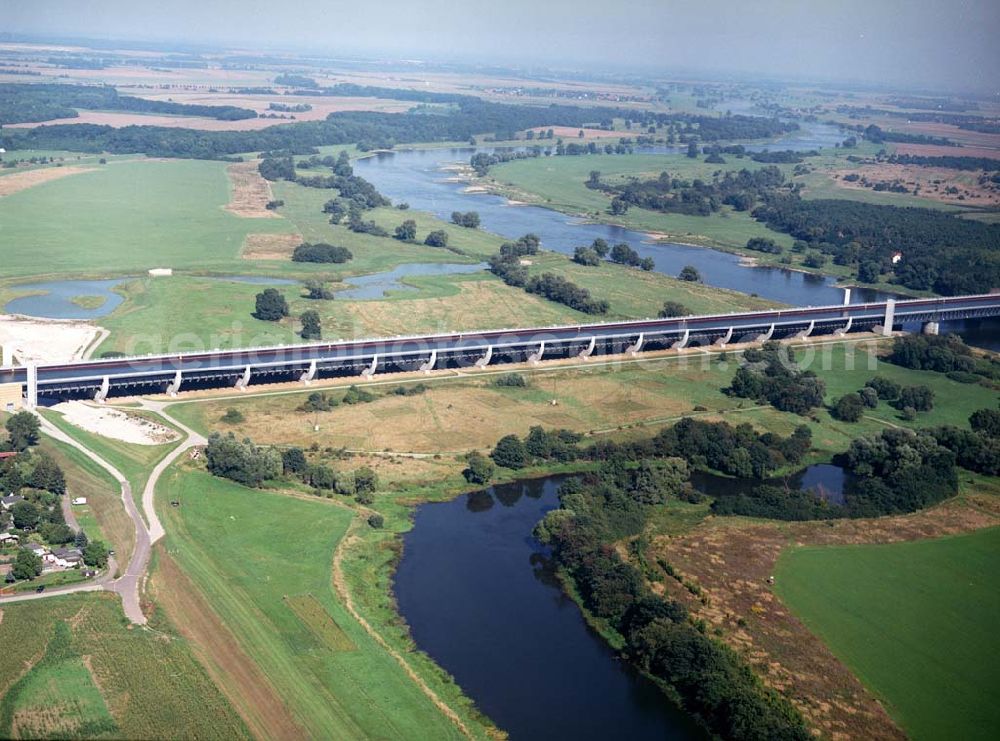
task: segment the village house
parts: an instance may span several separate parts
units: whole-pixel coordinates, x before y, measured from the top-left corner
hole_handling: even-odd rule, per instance
[[[17,545],[19,542],[19,537],[17,534],[9,532],[0,533],[0,547]]]
[[[4,510],[9,510],[17,503],[24,500],[23,496],[15,494],[14,494],[0,498],[0,506],[2,506]]]
[[[80,550],[74,547],[64,548],[59,548],[45,556],[44,560],[61,568],[72,568],[82,564],[82,554]]]
[[[30,543],[23,547],[25,548],[44,560],[50,553],[46,547],[37,543]]]

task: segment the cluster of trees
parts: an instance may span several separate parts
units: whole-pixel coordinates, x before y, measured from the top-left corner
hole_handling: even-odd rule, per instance
[[[1000,412],[993,409],[980,409],[970,416],[971,431],[954,426],[941,426],[927,430],[935,439],[939,445],[948,449],[955,455],[957,464],[966,469],[979,473],[992,476],[1000,475]]]
[[[4,425],[8,438],[3,450],[24,451],[38,443],[40,432],[40,422],[34,414],[26,411],[21,411],[7,418]]]
[[[573,258],[574,262],[586,266],[597,266],[609,254],[610,248],[606,240],[597,237],[590,246],[579,246],[575,248]]]
[[[657,178],[642,180],[633,177],[622,184],[609,184],[600,180],[599,173],[592,172],[586,184],[589,188],[603,191],[613,196],[611,207],[612,213],[623,213],[630,205],[667,213],[707,216],[720,210],[723,205],[728,205],[738,211],[748,211],[758,202],[785,185],[784,174],[775,166],[768,166],[752,171],[746,169],[716,173],[710,182],[701,179],[683,180],[663,171]]]
[[[434,247],[447,248],[449,240],[449,235],[443,230],[434,230],[429,232],[423,244]]]
[[[582,436],[577,433],[564,429],[548,431],[539,426],[533,426],[523,439],[515,435],[507,435],[499,440],[490,455],[496,465],[514,470],[545,461],[554,461],[565,462],[575,460],[582,454],[577,444],[582,440]]]
[[[639,268],[645,271],[652,271],[655,266],[654,260],[650,257],[641,258],[637,252],[626,243],[617,243],[611,249],[609,255],[610,261],[615,263]]]
[[[283,318],[289,315],[289,307],[284,295],[274,288],[267,288],[256,295],[254,316],[258,319],[266,321],[279,321]]]
[[[912,369],[933,371],[946,374],[951,378],[962,382],[982,378],[995,380],[1000,379],[1000,362],[991,357],[977,356],[956,334],[934,335],[913,334],[900,337],[895,340],[891,352],[887,358],[891,363]]]
[[[944,137],[938,137],[920,134],[914,134],[901,132],[886,131],[872,123],[862,131],[864,138],[873,143],[883,143],[887,142],[921,144],[944,146],[958,146],[956,143]]]
[[[0,125],[18,123],[39,122],[62,118],[75,118],[79,116],[78,109],[109,110],[207,117],[231,121],[258,117],[255,111],[234,106],[217,106],[185,104],[120,95],[114,87],[103,85],[45,84],[11,84],[0,84]]]
[[[302,243],[295,248],[292,255],[292,261],[297,262],[320,263],[344,263],[353,258],[352,253],[345,247],[323,243]]]
[[[214,432],[209,438],[205,450],[205,458],[208,471],[214,475],[232,480],[249,487],[259,487],[266,481],[279,478],[282,473],[282,455],[276,448],[255,446],[250,439],[238,440],[232,432],[225,436]]]
[[[753,237],[748,240],[746,244],[747,249],[769,254],[779,254],[783,251],[781,246],[779,245],[771,238]]]
[[[370,402],[376,399],[375,395],[352,384],[340,399],[320,391],[311,392],[305,401],[298,407],[298,411],[309,412],[324,412],[332,410],[341,404],[351,405]]]
[[[810,737],[802,719],[788,701],[764,686],[735,652],[704,634],[704,624],[693,622],[682,603],[653,594],[640,571],[619,556],[613,545],[624,538],[640,533],[649,515],[646,488],[654,478],[656,493],[672,493],[684,485],[687,474],[683,461],[643,460],[637,468],[624,466],[620,460],[609,460],[595,473],[565,482],[560,490],[561,509],[551,511],[536,529],[537,536],[552,547],[553,556],[565,574],[571,578],[586,609],[621,639],[622,652],[628,660],[671,687],[686,709],[714,735],[724,738],[759,738],[806,739]]]
[[[304,286],[306,290],[306,297],[315,300],[330,300],[335,297],[335,293],[329,289],[324,281],[317,279],[309,279],[304,282]]]
[[[787,347],[773,341],[765,343],[761,349],[751,348],[744,353],[742,366],[737,369],[730,387],[724,390],[730,395],[769,403],[778,410],[804,414],[823,404],[826,384],[811,371],[801,369],[794,361]]]
[[[417,225],[415,220],[411,219],[408,219],[394,229],[394,237],[398,240],[411,243],[416,241],[417,231]]]
[[[476,211],[460,212],[456,211],[451,214],[451,222],[457,225],[468,228],[475,229],[479,228],[480,224],[480,216]]]
[[[470,161],[470,165],[479,176],[485,176],[493,165],[516,160],[536,158],[541,155],[541,148],[536,146],[528,150],[498,151],[491,153],[478,152],[471,157]]]
[[[987,292],[1000,283],[1000,226],[960,218],[941,210],[881,205],[838,199],[802,199],[796,194],[773,194],[752,212],[754,217],[776,231],[788,233],[808,247],[818,248],[821,253],[834,256],[835,262],[844,265],[858,264],[860,280],[878,279],[881,273],[894,272],[894,281],[914,290],[932,290],[945,295]],[[893,266],[892,257],[896,251],[902,252],[902,259]]]

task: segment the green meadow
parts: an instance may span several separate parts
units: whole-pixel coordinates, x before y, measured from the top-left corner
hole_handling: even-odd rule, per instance
[[[783,600],[880,699],[911,738],[918,739],[993,739],[1000,724],[1000,706],[995,695],[1000,684],[1000,644],[995,619],[1000,610],[1000,527],[965,535],[887,545],[790,548],[783,552],[776,569],[776,590]]]

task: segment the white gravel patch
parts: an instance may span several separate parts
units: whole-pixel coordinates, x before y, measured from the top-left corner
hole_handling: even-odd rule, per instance
[[[67,362],[81,358],[88,347],[102,330],[97,326],[84,322],[74,321],[33,319],[14,315],[0,315],[0,343],[6,348],[8,355],[4,360],[6,364],[10,363],[9,353],[13,352],[22,364],[29,363],[46,364]]]
[[[78,401],[61,402],[50,408],[60,413],[72,424],[88,432],[129,443],[144,445],[157,445],[174,441],[180,436],[171,429],[139,416],[129,414],[123,410],[97,406]]]

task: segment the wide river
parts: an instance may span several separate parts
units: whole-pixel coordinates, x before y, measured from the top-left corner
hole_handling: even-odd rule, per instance
[[[746,266],[737,255],[715,250],[674,243],[656,243],[645,233],[610,225],[589,223],[553,210],[535,206],[511,206],[506,198],[482,193],[465,193],[465,184],[452,181],[448,165],[466,164],[477,149],[466,147],[384,152],[354,162],[355,171],[396,202],[407,202],[413,208],[430,212],[447,221],[453,211],[478,211],[484,229],[512,239],[530,232],[540,236],[544,248],[567,254],[599,237],[611,243],[626,242],[642,256],[653,258],[656,271],[675,276],[686,265],[696,266],[707,284],[744,292],[796,306],[840,304],[843,299],[843,291],[832,278],[780,268]],[[834,127],[812,124],[803,130],[766,147],[770,148],[807,149],[832,145],[840,135]],[[963,323],[947,323],[942,331],[956,331],[979,345],[1000,351],[1000,319]],[[881,299],[886,295],[873,290],[855,288],[851,300],[856,303]]]

